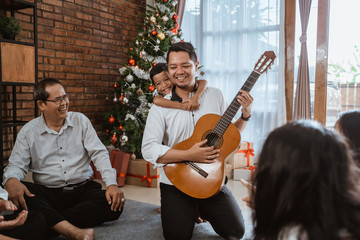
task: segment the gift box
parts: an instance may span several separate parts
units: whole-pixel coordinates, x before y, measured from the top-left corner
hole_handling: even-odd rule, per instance
[[[120,187],[125,185],[125,180],[128,168],[128,166],[131,156],[131,154],[120,151],[115,149],[111,151],[110,155],[110,159],[112,167],[116,169],[116,178],[118,186]]]
[[[160,169],[158,168],[154,169],[152,164],[148,162],[143,159],[133,159],[135,160],[130,160],[126,177],[126,184],[140,186],[156,188],[160,187],[159,186],[159,177]]]
[[[234,180],[238,180],[243,179],[248,181],[252,180],[252,176],[256,167],[254,166],[251,166],[247,167],[237,168],[233,170],[233,178]]]
[[[241,168],[244,167],[248,167],[254,165],[254,152],[253,143],[247,142],[242,142],[240,143],[240,147],[239,149],[234,155],[231,162],[233,169]]]
[[[111,165],[116,171],[116,177],[117,183],[119,187],[124,186],[125,182],[125,179],[128,167],[129,161],[131,157],[131,154],[127,153],[124,152],[119,150],[113,149],[110,153],[110,159]],[[96,170],[96,168],[91,161],[91,166],[94,172],[93,177],[94,178],[100,179],[102,178],[100,172]]]

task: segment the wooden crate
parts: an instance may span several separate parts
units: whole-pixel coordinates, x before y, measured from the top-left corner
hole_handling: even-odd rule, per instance
[[[4,42],[1,42],[1,52],[2,82],[12,82],[31,83],[35,83],[35,47],[33,46],[22,45]]]

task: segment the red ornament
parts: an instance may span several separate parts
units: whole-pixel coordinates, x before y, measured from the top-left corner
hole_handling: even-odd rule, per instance
[[[115,122],[115,118],[111,115],[108,120],[109,123],[112,124]]]
[[[131,58],[130,60],[129,58],[129,65],[131,66],[135,66],[135,60]]]
[[[115,82],[113,86],[115,88],[117,88],[118,86]]]
[[[146,26],[143,26],[143,30],[146,30]]]
[[[153,92],[155,89],[156,88],[152,85],[149,85],[148,90],[151,92]]]
[[[157,35],[157,32],[154,30],[151,32],[153,36]]]
[[[114,145],[115,145],[117,141],[117,137],[115,132],[111,138],[111,144]]]
[[[119,101],[122,101],[124,97],[123,93],[122,92],[119,98]]]
[[[175,34],[179,33],[178,32],[176,28],[172,28],[171,31]]]
[[[151,65],[154,67],[157,63],[155,62]]]
[[[119,126],[119,130],[123,131],[121,130],[123,130],[123,126],[121,125]]]
[[[109,129],[106,129],[106,133],[109,133]]]
[[[131,46],[130,48],[131,52],[133,49]]]
[[[167,0],[163,0],[163,2],[167,2]]]
[[[178,18],[178,17],[175,13],[173,16],[173,19],[177,20]]]

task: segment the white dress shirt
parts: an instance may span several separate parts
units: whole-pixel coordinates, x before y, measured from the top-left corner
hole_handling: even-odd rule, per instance
[[[25,124],[19,132],[11,155],[9,159],[9,164],[4,171],[4,185],[9,178],[16,178],[20,181],[24,179],[29,169],[33,174],[33,179],[34,183],[43,185],[49,187],[61,187],[82,182],[90,178],[93,172],[90,166],[90,161],[92,161],[97,169],[101,174],[106,186],[116,184],[116,171],[111,166],[108,151],[97,136],[97,134],[90,121],[84,114],[76,112],[69,112],[64,124],[58,133],[47,126],[43,115]]]
[[[8,200],[8,192],[4,189],[1,187],[0,188],[0,199],[7,200]]]
[[[194,111],[187,111],[178,109],[166,108],[155,105],[152,106],[149,112],[144,132],[142,143],[142,154],[145,160],[155,164],[155,167],[161,167],[160,176],[160,182],[167,184],[172,185],[165,174],[161,164],[156,163],[157,159],[161,157],[174,145],[191,137],[193,133],[195,125],[199,118],[206,114],[215,114],[222,115],[226,109],[226,102],[220,90],[212,87],[207,87],[199,100],[200,106],[198,110]]]

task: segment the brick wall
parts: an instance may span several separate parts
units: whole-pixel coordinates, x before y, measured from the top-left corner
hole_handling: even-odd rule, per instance
[[[37,6],[38,22],[38,74],[39,80],[46,77],[56,78],[61,80],[71,98],[70,110],[84,113],[92,122],[96,130],[101,134],[100,127],[103,117],[109,106],[105,101],[107,93],[111,91],[114,81],[119,79],[118,68],[127,61],[127,51],[131,42],[137,35],[137,23],[143,23],[146,9],[146,0],[38,0]],[[16,91],[20,93],[17,105],[17,113],[20,119],[28,120],[33,118],[34,104],[32,100],[32,87],[17,87]],[[21,21],[23,31],[15,40],[31,42],[33,38],[32,10],[26,9],[15,14],[15,18]],[[11,116],[11,98],[12,87],[2,89],[2,98],[8,102],[3,103],[4,110],[2,115],[6,118]],[[5,139],[5,149],[11,149],[9,142],[12,136],[6,134]]]

